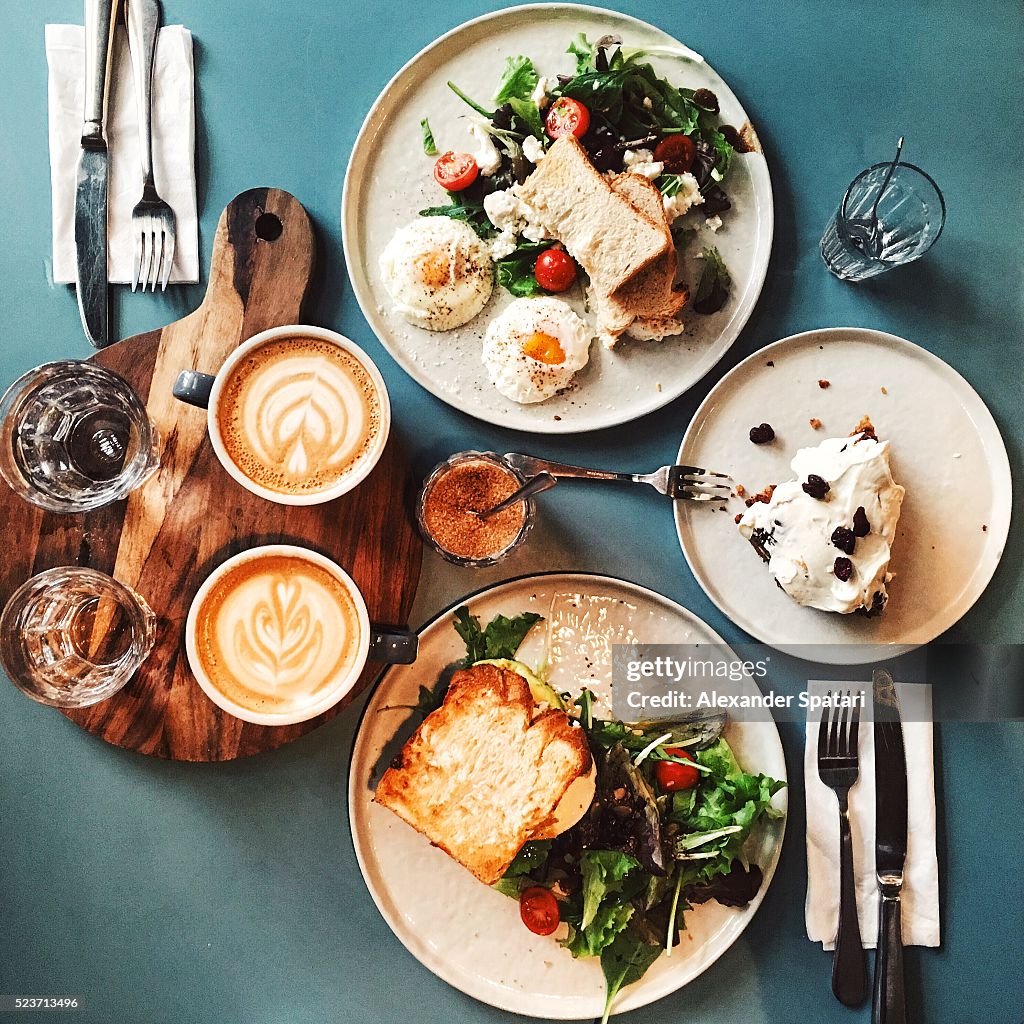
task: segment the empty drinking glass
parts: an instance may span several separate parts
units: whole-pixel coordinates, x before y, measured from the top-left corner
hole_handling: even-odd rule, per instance
[[[0,616],[0,661],[14,684],[36,702],[59,707],[85,707],[110,697],[124,686],[148,656],[154,643],[156,618],[146,602],[130,588],[99,571],[84,567],[58,567],[43,572],[23,584],[12,596]]]
[[[45,364],[21,376],[0,399],[0,474],[21,497],[49,511],[67,513],[90,511],[118,500],[142,484],[158,466],[158,434],[150,422],[144,405],[127,381],[114,372],[88,361],[67,360]]]
[[[911,164],[884,162],[863,171],[849,186],[841,204],[826,229],[820,244],[822,258],[830,271],[842,280],[861,281],[920,258],[937,240],[944,226],[945,208],[942,194],[933,180],[921,169]]]

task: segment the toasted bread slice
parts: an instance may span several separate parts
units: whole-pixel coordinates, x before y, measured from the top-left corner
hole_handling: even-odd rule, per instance
[[[535,707],[528,682],[516,673],[498,666],[483,664],[455,673],[442,707],[427,717],[401,751],[400,766],[389,767],[377,787],[374,801],[387,807],[473,873],[481,882],[492,884],[502,877],[524,843],[547,821],[573,781],[590,770],[592,758],[583,730],[570,724],[565,712],[551,708],[534,716]]]
[[[562,242],[570,253],[583,267],[597,290],[603,294],[615,292],[640,271],[663,255],[672,245],[661,224],[641,213],[625,196],[614,190],[608,180],[594,168],[581,144],[572,136],[562,136],[552,145],[541,163],[517,189],[519,197],[534,208],[539,219],[553,236]]]
[[[614,177],[612,184],[616,191],[623,195],[644,215],[662,225],[668,249],[664,254],[637,274],[602,303],[602,326],[610,333],[618,333],[624,330],[637,318],[664,319],[676,317],[687,301],[688,293],[684,286],[676,289],[677,259],[660,192],[650,179],[636,174],[626,173]]]

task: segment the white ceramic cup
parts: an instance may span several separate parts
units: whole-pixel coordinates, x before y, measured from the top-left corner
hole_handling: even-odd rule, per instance
[[[390,401],[384,380],[375,364],[359,346],[344,336],[328,329],[304,325],[287,325],[263,331],[240,345],[230,354],[214,376],[189,369],[180,373],[173,388],[174,398],[207,410],[208,430],[213,449],[225,471],[242,486],[252,493],[275,503],[294,506],[314,505],[332,500],[352,490],[367,477],[379,460],[387,442],[391,420]],[[316,492],[289,494],[263,487],[245,474],[230,457],[222,439],[218,411],[224,384],[229,378],[232,370],[252,351],[267,343],[288,337],[311,338],[336,345],[356,358],[362,365],[374,384],[379,402],[380,426],[378,436],[355,468],[333,486]]]
[[[416,659],[417,636],[409,631],[373,625],[370,621],[365,601],[356,583],[340,566],[318,552],[294,545],[277,544],[261,546],[244,551],[228,559],[211,572],[195,594],[186,620],[185,637],[186,654],[193,675],[206,696],[223,710],[244,721],[260,725],[289,725],[310,720],[331,708],[351,692],[368,661],[406,665]],[[196,633],[199,611],[206,597],[217,583],[235,567],[265,557],[282,555],[300,558],[327,571],[339,581],[349,594],[356,609],[360,631],[358,651],[350,669],[314,702],[295,709],[272,712],[255,711],[238,703],[214,685],[204,667],[197,647]]]

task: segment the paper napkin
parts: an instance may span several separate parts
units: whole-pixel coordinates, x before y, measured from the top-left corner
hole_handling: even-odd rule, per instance
[[[161,28],[157,43],[153,92],[153,133],[154,173],[157,190],[174,211],[176,219],[176,248],[170,283],[193,283],[199,280],[198,232],[194,150],[195,114],[192,34],[180,25]],[[84,107],[84,27],[76,25],[47,25],[45,31],[47,62],[53,246],[53,279],[60,284],[77,281],[77,263],[74,236],[75,193]],[[135,240],[131,228],[131,213],[142,192],[137,106],[126,31],[119,25],[115,35],[106,133],[110,152],[108,198],[108,271],[110,283],[131,283]]]
[[[901,707],[908,780],[908,844],[902,895],[903,944],[936,947],[940,944],[938,872],[936,853],[936,819],[930,686],[896,684]],[[808,883],[805,914],[808,937],[833,950],[838,918],[839,896],[839,833],[838,808],[834,792],[822,783],[817,772],[817,740],[819,713],[808,711],[804,764],[806,787]],[[872,723],[862,721],[859,733],[860,775],[849,796],[859,924],[864,947],[874,948],[877,941],[879,899],[875,877],[874,853],[875,831],[874,747]],[[863,683],[810,682],[807,692],[822,696],[829,690],[863,687]]]

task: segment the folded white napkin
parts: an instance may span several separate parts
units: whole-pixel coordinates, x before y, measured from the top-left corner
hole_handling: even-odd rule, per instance
[[[936,947],[940,944],[939,902],[930,686],[897,683],[902,717],[908,781],[908,843],[902,894],[903,944]],[[808,882],[805,914],[808,937],[833,950],[838,921],[839,895],[839,833],[838,808],[834,792],[821,782],[817,769],[818,712],[808,712],[804,765],[806,789]],[[873,948],[877,941],[879,895],[876,886],[874,856],[875,830],[874,748],[872,723],[862,721],[859,733],[860,775],[849,797],[859,923],[864,946]],[[865,684],[811,681],[807,692],[823,696],[826,692],[861,687]]]
[[[199,280],[198,232],[194,150],[195,120],[193,51],[191,33],[180,25],[161,28],[156,49],[153,95],[153,133],[154,173],[157,190],[175,212],[176,244],[171,283],[193,283]],[[54,282],[73,283],[78,279],[74,234],[75,193],[84,107],[84,27],[76,25],[46,25],[45,42],[48,66],[49,146],[50,151]],[[118,26],[114,46],[106,133],[110,152],[108,198],[108,274],[110,283],[131,283],[135,240],[131,227],[131,212],[141,195],[140,144],[136,100],[126,30]]]

